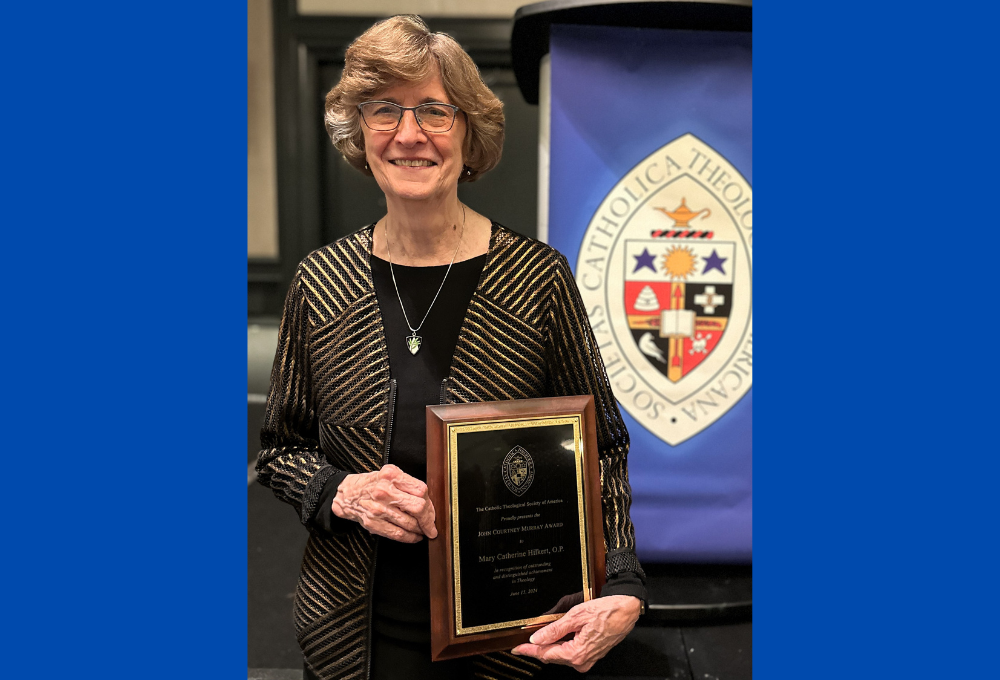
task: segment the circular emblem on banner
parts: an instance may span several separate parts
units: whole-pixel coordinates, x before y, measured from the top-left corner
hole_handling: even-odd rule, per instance
[[[502,471],[503,480],[508,489],[517,496],[520,496],[528,490],[534,478],[534,468],[533,461],[529,453],[520,446],[515,446],[506,456],[503,462]]]
[[[752,187],[724,157],[692,134],[686,134],[657,150],[625,174],[596,210],[581,243],[575,274],[617,400],[633,418],[669,445],[678,445],[713,424],[745,395],[752,383]]]

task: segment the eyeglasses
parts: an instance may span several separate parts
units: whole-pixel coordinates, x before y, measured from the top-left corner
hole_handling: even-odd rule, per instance
[[[405,107],[386,101],[369,101],[357,105],[365,124],[374,131],[391,131],[397,128],[405,111],[413,111],[417,123],[423,131],[435,133],[442,133],[450,131],[454,124],[459,107],[453,105],[437,102],[422,104],[415,107]]]

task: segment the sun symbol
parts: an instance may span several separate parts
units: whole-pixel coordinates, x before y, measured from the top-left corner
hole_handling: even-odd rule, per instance
[[[685,279],[689,276],[695,273],[696,258],[691,247],[673,246],[664,256],[663,266],[666,275],[672,279]]]

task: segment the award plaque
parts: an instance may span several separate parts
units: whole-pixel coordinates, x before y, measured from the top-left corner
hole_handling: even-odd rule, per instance
[[[527,641],[533,631],[559,618],[575,604],[598,596],[605,579],[603,524],[593,396],[427,406],[427,485],[436,513],[437,538],[429,542],[432,643],[432,661],[508,649]]]

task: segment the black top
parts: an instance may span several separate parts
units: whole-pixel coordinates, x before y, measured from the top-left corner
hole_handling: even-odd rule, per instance
[[[372,276],[381,314],[389,356],[391,378],[396,381],[395,407],[387,463],[392,463],[411,476],[426,482],[426,423],[425,406],[439,404],[442,381],[447,377],[462,323],[486,261],[486,255],[454,263],[436,302],[430,306],[449,266],[417,267],[393,265],[399,296],[393,283],[388,262],[372,255],[371,261]],[[429,546],[424,539],[413,545],[385,539],[378,542],[373,600],[373,628],[381,634],[413,642],[430,642]],[[323,487],[313,525],[328,532],[349,521],[334,516],[331,505],[339,486],[348,473],[342,472],[331,477]],[[602,595],[644,593],[641,579],[634,572],[624,572],[609,580]],[[417,334],[422,340],[419,351],[411,355],[405,339],[412,333],[400,309],[400,297],[412,326],[418,326],[426,313],[428,317]]]
[[[448,374],[460,330],[470,301],[478,283],[486,259],[485,255],[455,263],[442,286],[448,266],[412,267],[393,264],[399,296],[393,283],[388,262],[373,256],[371,260],[373,278],[382,316],[389,356],[390,378],[396,381],[395,416],[392,426],[388,463],[394,464],[413,477],[426,481],[426,431],[425,406],[440,404],[440,388]],[[426,321],[416,334],[422,339],[417,354],[411,354],[405,339],[412,334],[400,307],[401,298],[410,325],[416,327],[427,313]],[[440,286],[441,291],[436,302],[430,307]]]
[[[391,378],[396,381],[395,411],[387,460],[415,478],[426,481],[426,421],[425,406],[439,404],[442,381],[447,377],[461,326],[486,260],[486,254],[453,265],[435,303],[431,305],[449,266],[413,267],[393,265],[399,292],[397,296],[387,261],[372,256],[372,273],[383,321],[388,349]],[[383,539],[377,549],[373,607],[373,627],[384,635],[415,642],[430,642],[429,556],[427,539],[412,545]],[[423,340],[416,354],[411,354],[404,339],[411,334],[400,307],[401,298],[411,326],[416,327],[427,313],[426,321],[417,333]]]

